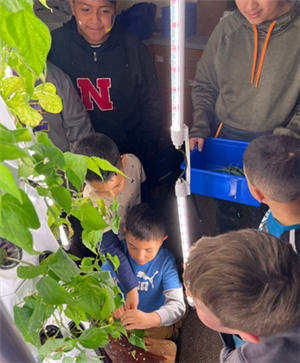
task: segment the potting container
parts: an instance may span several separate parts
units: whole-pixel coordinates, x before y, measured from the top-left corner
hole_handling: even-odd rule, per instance
[[[231,165],[243,168],[243,155],[248,144],[248,142],[237,141],[214,138],[209,138],[205,140],[202,152],[198,152],[197,145],[191,153],[191,180],[190,185],[191,193],[198,194],[234,202],[255,206],[261,206],[252,196],[248,187],[246,178],[242,176],[237,176],[219,172],[212,170],[225,168]],[[185,169],[185,163],[181,163],[181,168]]]

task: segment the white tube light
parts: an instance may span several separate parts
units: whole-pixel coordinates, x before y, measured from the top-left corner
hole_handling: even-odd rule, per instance
[[[184,269],[186,266],[190,249],[190,245],[188,229],[188,223],[186,203],[186,197],[189,191],[189,186],[185,180],[178,179],[175,185],[175,193],[177,197],[177,201],[179,221],[182,247]]]
[[[171,0],[170,5],[170,11],[171,55],[171,76],[172,98],[172,129],[175,131],[179,131],[183,129],[184,103],[184,59],[185,37],[185,0]]]

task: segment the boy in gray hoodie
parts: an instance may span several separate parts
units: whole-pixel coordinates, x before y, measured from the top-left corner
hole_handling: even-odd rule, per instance
[[[215,28],[198,63],[192,95],[194,110],[194,123],[190,133],[190,145],[192,150],[198,143],[198,150],[202,151],[204,140],[210,136],[215,136],[218,130],[218,137],[228,139],[244,141],[249,141],[264,134],[287,134],[296,137],[300,137],[300,63],[299,59],[300,49],[300,0],[289,1],[283,0],[236,0],[237,9],[234,14],[223,19]],[[235,203],[223,202],[218,204],[217,221],[220,233],[239,228],[238,216],[241,212],[241,206]],[[258,208],[252,207],[248,212],[253,217],[249,225],[253,228],[257,228],[263,214]]]

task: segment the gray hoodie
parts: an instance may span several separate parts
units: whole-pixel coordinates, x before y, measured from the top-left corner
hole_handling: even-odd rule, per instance
[[[223,122],[224,126],[247,133],[264,133],[287,134],[298,137],[300,136],[300,0],[292,0],[290,11],[278,18],[271,32],[264,58],[260,76],[258,76],[259,65],[266,36],[273,21],[267,22],[257,26],[258,40],[256,63],[252,85],[251,83],[253,63],[255,47],[253,27],[238,10],[220,22],[214,30],[198,64],[192,94],[194,109],[194,124],[190,132],[190,137],[197,137],[206,138],[214,135],[213,124]]]
[[[49,62],[47,62],[47,73],[46,82],[53,83],[56,88],[56,91],[62,100],[63,108],[61,112],[57,114],[46,112],[37,101],[30,101],[30,106],[42,114],[43,119],[39,125],[33,129],[34,132],[39,131],[47,132],[49,137],[53,144],[64,152],[70,151],[70,145],[79,139],[94,131],[90,118],[69,77],[58,68]]]
[[[289,331],[268,337],[261,337],[258,344],[247,342],[237,349],[233,349],[231,346],[232,342],[230,342],[231,336],[226,334],[221,334],[223,340],[226,346],[221,350],[220,357],[220,363],[299,363],[300,359],[300,323],[295,324]]]

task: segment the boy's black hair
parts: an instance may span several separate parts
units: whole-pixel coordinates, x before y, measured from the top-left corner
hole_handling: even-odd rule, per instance
[[[113,4],[114,6],[116,4],[117,0],[105,0],[103,1],[107,1]],[[77,0],[73,0],[73,2],[75,1]]]
[[[160,209],[147,203],[143,203],[133,207],[127,214],[126,219],[125,225],[126,231],[139,240],[148,241],[153,240],[157,241],[163,239],[167,235],[167,231],[166,224]]]
[[[300,196],[299,179],[300,181],[300,143],[298,138],[286,135],[266,135],[254,139],[248,146],[244,154],[244,165],[246,174],[249,181],[252,185],[272,200],[277,202],[284,203],[290,202],[296,199]]]
[[[97,157],[108,161],[115,167],[119,169],[122,167],[122,163],[120,154],[118,148],[114,142],[107,136],[103,134],[99,133],[92,133],[82,138],[77,141],[72,149],[72,153],[83,155],[90,157]],[[88,169],[85,180],[90,181],[98,181],[102,182],[101,177],[96,174]],[[99,168],[105,182],[112,179],[113,176],[118,175],[114,172],[110,171],[105,171]]]

